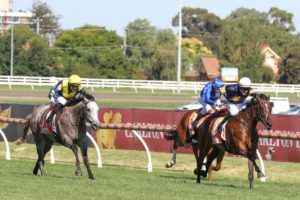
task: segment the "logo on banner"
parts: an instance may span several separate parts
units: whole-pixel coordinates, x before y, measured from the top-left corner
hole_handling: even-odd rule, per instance
[[[101,129],[97,131],[96,136],[97,143],[100,148],[115,149],[116,149],[115,144],[115,140],[117,135],[117,131],[119,130],[109,129]],[[118,112],[114,113],[111,111],[109,112],[105,112],[103,116],[103,119],[104,123],[121,123],[122,119],[122,117],[121,113]]]
[[[3,117],[10,118],[11,116],[11,106],[10,106],[6,109],[2,110],[1,105],[0,107],[0,116]],[[0,128],[2,129],[6,128],[9,124],[9,123],[0,122]]]

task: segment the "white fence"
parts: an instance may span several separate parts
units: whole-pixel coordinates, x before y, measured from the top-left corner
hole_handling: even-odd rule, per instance
[[[207,82],[197,82],[183,81],[179,82],[175,81],[164,81],[142,80],[137,80],[115,79],[92,79],[82,78],[83,86],[91,88],[93,90],[96,88],[111,88],[115,91],[120,88],[130,88],[135,90],[136,93],[140,89],[146,89],[151,90],[153,94],[155,90],[171,90],[174,92],[183,90],[188,91],[194,91],[196,95],[203,87]],[[55,84],[59,80],[63,78],[59,77],[40,77],[18,76],[0,76],[0,85],[7,85],[10,87],[16,85],[31,86],[32,90],[36,86],[51,86]],[[277,95],[280,93],[290,93],[297,94],[298,98],[300,95],[300,84],[295,85],[287,84],[262,84],[254,83],[252,87],[255,91],[260,92],[271,92]]]

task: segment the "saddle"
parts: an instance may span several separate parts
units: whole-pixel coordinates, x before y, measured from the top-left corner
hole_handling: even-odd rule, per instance
[[[53,134],[51,133],[56,132],[55,125],[55,123],[56,113],[53,118],[52,123],[50,126],[46,121],[50,114],[55,108],[55,104],[51,104],[50,106],[45,109],[42,113],[39,123],[39,128],[40,126],[41,133],[46,134]]]

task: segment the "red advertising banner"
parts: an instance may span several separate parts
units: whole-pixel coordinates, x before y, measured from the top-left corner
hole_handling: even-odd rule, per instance
[[[100,109],[99,116],[100,122],[105,123],[120,123],[124,124],[128,123],[133,124],[149,125],[153,126],[158,125],[176,125],[179,121],[185,112],[183,111],[159,110],[137,109],[114,109],[105,108]],[[300,141],[262,138],[260,138],[259,150],[264,160],[268,152],[269,159],[276,161],[296,162],[300,162]],[[101,129],[94,133],[93,133],[100,148],[117,149],[144,150],[142,143],[137,139],[132,130],[123,130]],[[144,139],[148,146],[150,151],[161,152],[172,152],[172,142],[164,140],[164,132],[156,131],[137,131],[138,134]],[[300,116],[293,116],[273,115],[272,118],[273,123],[272,130],[275,131],[280,131],[283,133],[300,133]],[[190,149],[183,148],[178,148],[178,153],[192,153],[191,147]],[[259,123],[258,129],[263,132],[263,126]]]
[[[263,158],[265,158],[265,155],[269,152],[272,154],[270,158],[275,161],[296,162],[300,162],[300,141],[292,140],[273,139],[265,138],[259,138],[259,150]],[[273,115],[272,118],[273,125],[272,126],[272,130],[275,131],[285,133],[300,133],[300,116],[278,115]],[[263,126],[259,123],[258,129],[262,130]]]

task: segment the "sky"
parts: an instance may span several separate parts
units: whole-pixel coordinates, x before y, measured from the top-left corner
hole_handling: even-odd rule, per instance
[[[183,7],[204,8],[223,19],[236,9],[241,7],[253,9],[260,11],[268,12],[271,7],[277,7],[293,14],[294,16],[293,21],[296,28],[296,32],[300,32],[300,14],[299,10],[300,4],[299,0],[86,0],[82,1],[78,0],[42,0],[42,2],[46,2],[55,15],[62,17],[59,21],[62,29],[71,29],[83,26],[85,24],[95,25],[104,27],[108,30],[112,30],[116,31],[118,35],[123,36],[123,30],[129,23],[139,18],[148,20],[152,26],[163,29],[169,28],[176,32],[176,30],[171,24],[171,20],[178,13],[180,6],[180,2]],[[13,0],[13,11],[24,10],[31,10],[34,0]]]

